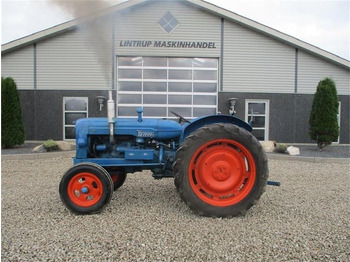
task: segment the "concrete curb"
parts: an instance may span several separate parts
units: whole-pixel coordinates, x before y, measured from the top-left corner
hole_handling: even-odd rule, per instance
[[[268,159],[286,160],[293,161],[300,161],[318,163],[337,163],[350,164],[350,158],[326,158],[316,157],[294,156],[280,154],[277,154],[267,153]],[[63,151],[59,152],[41,153],[19,154],[1,155],[1,159],[4,160],[27,160],[44,159],[62,156],[73,157],[75,156],[75,151]]]
[[[286,160],[295,161],[300,161],[318,163],[337,163],[350,164],[350,158],[331,158],[315,157],[295,156],[285,155],[281,154],[277,154],[267,153],[268,159]]]
[[[45,159],[52,158],[61,156],[74,157],[75,153],[75,151],[62,151],[58,152],[54,152],[38,153],[21,154],[17,154],[1,155],[1,160],[26,160]]]

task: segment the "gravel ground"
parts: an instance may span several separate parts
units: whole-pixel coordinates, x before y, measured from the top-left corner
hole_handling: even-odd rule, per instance
[[[71,214],[60,201],[58,187],[62,175],[72,164],[70,157],[57,157],[52,159],[26,160],[2,160],[2,228],[2,250],[1,255],[2,261],[245,261],[350,261],[350,253],[349,164],[327,163],[316,163],[281,160],[269,160],[270,179],[279,181],[283,184],[279,187],[269,186],[258,204],[251,208],[245,216],[228,219],[216,219],[196,216],[180,199],[176,192],[172,179],[154,180],[148,172],[130,174],[122,188],[114,194],[110,203],[100,215],[80,216]]]

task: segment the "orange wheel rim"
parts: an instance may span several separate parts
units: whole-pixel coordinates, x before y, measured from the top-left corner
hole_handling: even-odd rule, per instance
[[[83,207],[89,207],[94,205],[101,199],[103,192],[103,187],[101,182],[99,178],[95,175],[91,173],[79,173],[73,177],[70,181],[68,185],[68,195],[70,199],[75,205]]]
[[[190,185],[195,194],[203,201],[214,206],[228,206],[233,205],[241,201],[249,195],[254,185],[256,177],[256,167],[253,156],[244,146],[237,142],[226,139],[217,139],[202,145],[194,154],[191,160],[188,174]]]

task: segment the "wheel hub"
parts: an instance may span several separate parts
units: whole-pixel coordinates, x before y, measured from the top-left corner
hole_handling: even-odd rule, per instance
[[[81,193],[86,194],[90,191],[89,190],[88,187],[84,186],[86,187],[82,187],[81,192]]]
[[[213,165],[212,168],[211,173],[214,179],[221,182],[226,180],[229,178],[231,171],[229,164],[224,161],[219,161]]]

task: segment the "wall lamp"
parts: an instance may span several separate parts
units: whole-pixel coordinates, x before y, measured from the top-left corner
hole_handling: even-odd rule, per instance
[[[104,96],[97,96],[96,99],[97,97],[97,101],[99,105],[99,111],[103,111],[102,110],[104,106],[104,103],[106,99]]]
[[[236,114],[235,107],[236,103],[238,99],[239,98],[229,98],[228,100],[230,104],[229,114],[231,115],[235,115]]]

